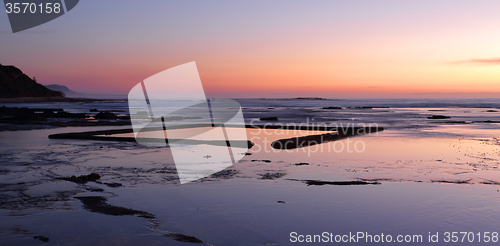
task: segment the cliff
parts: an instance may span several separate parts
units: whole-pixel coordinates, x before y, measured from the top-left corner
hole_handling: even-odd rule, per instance
[[[13,66],[4,66],[0,64],[0,98],[7,98],[30,97],[63,97],[64,95],[60,92],[51,90],[40,84],[35,81],[25,74],[19,69]]]

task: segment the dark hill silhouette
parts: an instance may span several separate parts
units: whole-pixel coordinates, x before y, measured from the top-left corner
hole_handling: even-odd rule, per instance
[[[30,97],[63,97],[64,95],[60,92],[51,90],[40,84],[35,81],[25,74],[19,69],[13,66],[5,66],[0,64],[0,98],[7,98]]]

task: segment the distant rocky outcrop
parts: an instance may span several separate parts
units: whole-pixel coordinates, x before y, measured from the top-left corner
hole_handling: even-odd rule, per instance
[[[63,85],[53,84],[49,85],[43,85],[47,88],[54,91],[62,92],[63,94],[64,95],[68,97],[74,97],[72,96],[77,95],[80,94],[76,92],[71,90],[67,87]]]
[[[0,98],[8,98],[31,97],[64,97],[63,93],[56,91],[51,90],[40,84],[35,81],[25,74],[19,69],[13,66],[5,66],[0,64]]]
[[[62,92],[66,97],[71,98],[82,98],[103,99],[126,99],[128,95],[124,94],[117,94],[95,93],[85,93],[74,91],[70,89],[66,86],[57,84],[49,84],[51,85],[46,85],[44,86],[51,90]]]

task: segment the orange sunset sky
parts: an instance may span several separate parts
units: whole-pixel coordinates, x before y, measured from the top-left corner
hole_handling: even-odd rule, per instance
[[[439,97],[444,96],[499,97],[500,90],[500,1],[480,0],[360,1],[137,1],[131,2],[111,0],[107,1],[81,1],[74,10],[55,20],[29,30],[12,34],[6,12],[0,13],[0,64],[17,66],[30,76],[36,76],[38,83],[65,85],[75,91],[81,92],[126,94],[138,82],[160,71],[195,60],[207,95],[214,97],[285,97],[308,96],[333,97]]]

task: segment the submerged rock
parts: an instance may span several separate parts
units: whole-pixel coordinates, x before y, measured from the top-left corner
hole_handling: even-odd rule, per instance
[[[166,234],[163,236],[171,238],[176,241],[183,242],[192,243],[203,244],[205,243],[201,240],[195,237],[177,233],[168,233],[170,234]]]
[[[107,198],[100,196],[89,196],[85,197],[73,197],[80,200],[83,204],[85,209],[89,210],[90,212],[94,212],[103,214],[117,216],[130,215],[135,215],[146,218],[150,219],[154,219],[155,217],[153,214],[143,211],[131,209],[128,208],[111,205],[107,203]]]
[[[430,119],[449,119],[452,117],[441,115],[434,115],[430,117],[427,118]]]
[[[93,173],[86,175],[82,175],[77,177],[74,175],[70,177],[66,177],[60,178],[60,179],[77,183],[86,183],[89,181],[94,181],[94,182],[100,179],[102,177],[97,173]]]
[[[39,235],[40,236],[35,236],[32,238],[39,240],[43,242],[48,242],[50,239],[47,237]]]
[[[277,121],[280,119],[277,117],[264,117],[259,119],[262,121]]]

